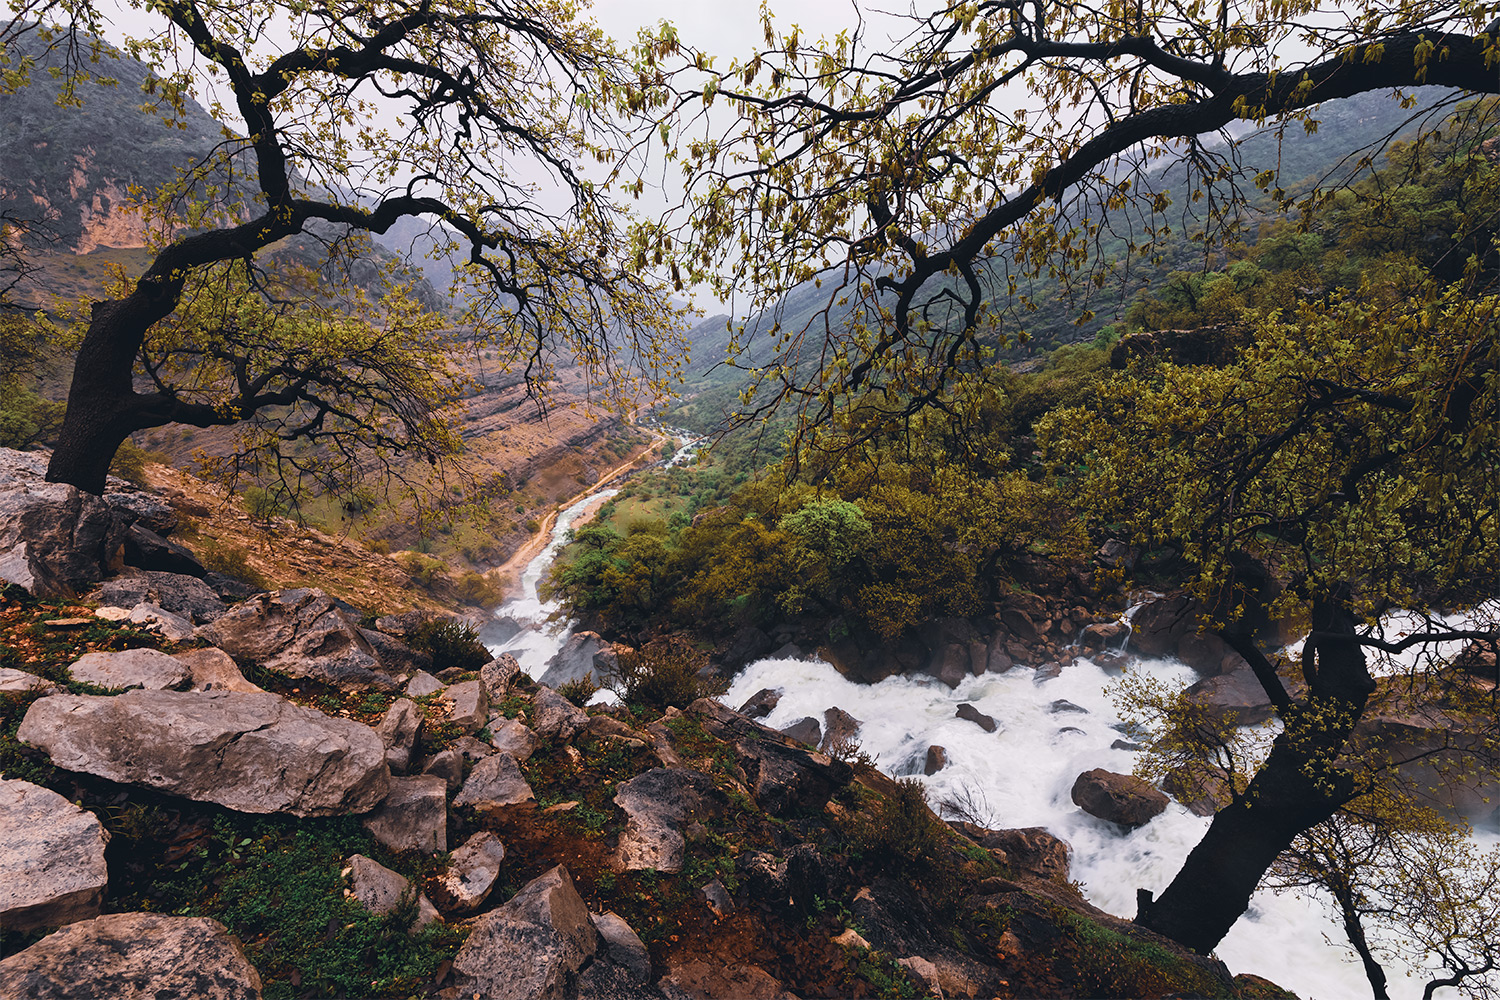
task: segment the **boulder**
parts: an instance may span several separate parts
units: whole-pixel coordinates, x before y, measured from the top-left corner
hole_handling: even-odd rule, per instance
[[[350,882],[344,894],[357,901],[368,911],[377,915],[384,915],[395,911],[413,890],[410,881],[398,873],[362,855],[350,855],[341,874]],[[439,913],[425,894],[416,894],[417,913],[409,929],[414,932],[439,919]]]
[[[501,840],[492,832],[482,831],[472,836],[452,854],[448,868],[432,882],[438,904],[447,912],[462,914],[472,913],[482,905],[497,881],[506,852]]]
[[[509,901],[474,921],[471,933],[452,961],[459,995],[479,995],[491,1000],[561,1000],[572,993],[580,971],[596,956],[600,938],[566,868],[556,867],[529,883]]]
[[[779,703],[782,693],[781,689],[763,688],[750,697],[738,710],[740,714],[752,719],[759,719],[764,718],[772,713]]]
[[[1231,802],[1233,795],[1230,775],[1225,769],[1213,766],[1200,765],[1171,771],[1163,777],[1162,789],[1185,806],[1194,814],[1200,816],[1211,816]]]
[[[466,734],[471,734],[486,726],[489,718],[488,698],[480,680],[476,679],[449,685],[442,695],[447,703],[446,710],[447,720]]]
[[[394,674],[408,674],[413,672],[430,670],[432,666],[432,658],[428,653],[414,649],[400,640],[379,631],[360,628],[359,633],[369,644],[386,672]]]
[[[595,661],[596,656],[609,645],[596,633],[591,631],[581,631],[573,634],[566,639],[558,652],[548,663],[547,670],[537,679],[538,683],[556,689],[568,683],[579,681],[587,675],[592,676],[595,683],[602,686],[606,680],[601,675]]]
[[[1006,650],[1002,637],[996,636],[987,647],[986,656],[986,671],[992,673],[1006,673],[1015,666],[1015,661]]]
[[[923,773],[929,776],[936,773],[946,767],[948,763],[948,756],[945,748],[938,745],[930,745],[926,752]]]
[[[183,917],[146,913],[119,913],[70,924],[28,948],[0,962],[0,996],[46,1000],[158,1000],[189,996],[195,1000],[261,1000],[261,982],[238,942],[220,922],[202,917]]]
[[[1128,827],[1137,827],[1143,825],[1164,811],[1169,802],[1168,797],[1149,783],[1135,776],[1118,774],[1101,769],[1094,769],[1079,775],[1072,788],[1071,797],[1073,802],[1090,815]]]
[[[790,738],[811,746],[816,746],[822,741],[821,727],[817,719],[812,717],[805,717],[780,731]]]
[[[1129,645],[1132,650],[1144,656],[1175,656],[1178,644],[1184,636],[1197,633],[1199,606],[1186,594],[1157,598],[1142,604],[1132,618]]]
[[[1241,726],[1257,725],[1269,719],[1273,713],[1273,704],[1253,671],[1247,665],[1242,669],[1205,678],[1188,687],[1184,695],[1190,703],[1202,706],[1215,718],[1223,721],[1232,716],[1235,724]]]
[[[70,675],[76,681],[106,688],[120,689],[137,687],[149,690],[161,690],[175,687],[189,680],[190,672],[188,666],[169,654],[148,647],[109,652],[94,652],[85,654],[69,666]]]
[[[128,619],[132,624],[153,630],[173,642],[180,642],[192,638],[195,633],[194,625],[186,618],[167,611],[159,606],[148,603],[140,603],[133,608]]]
[[[973,722],[986,732],[991,733],[996,732],[998,725],[993,717],[981,712],[971,704],[963,703],[958,706],[955,714],[956,718]]]
[[[285,812],[300,816],[323,816],[366,812],[385,796],[389,774],[381,741],[374,731],[352,720],[332,718],[269,693],[132,691],[113,697],[55,694],[30,705],[17,736],[47,751],[56,766],[253,813]]]
[[[450,794],[459,790],[463,783],[464,759],[460,752],[450,747],[434,754],[422,764],[421,774],[435,775],[444,779],[447,789]]]
[[[398,687],[356,625],[325,593],[316,589],[294,589],[259,595],[232,607],[225,615],[202,629],[203,636],[240,662],[254,663],[292,677],[305,677],[349,690],[379,689],[391,692]]]
[[[55,792],[26,781],[0,779],[0,930],[15,932],[62,925],[98,915],[108,877],[104,853],[109,837],[94,813],[83,810]]]
[[[401,697],[393,702],[375,729],[385,747],[386,760],[393,772],[404,774],[411,764],[411,754],[423,726],[424,717],[413,701]]]
[[[619,838],[615,864],[622,871],[654,869],[663,873],[681,871],[686,843],[680,827],[699,818],[720,814],[725,806],[724,797],[708,776],[699,771],[682,768],[656,768],[618,785],[613,801],[625,812],[627,823]]]
[[[1057,699],[1050,703],[1048,711],[1053,715],[1066,714],[1089,714],[1089,710],[1065,699]]]
[[[855,743],[862,722],[837,707],[831,707],[824,712],[824,732],[818,747],[825,753],[837,745]]]
[[[161,536],[140,523],[130,524],[125,534],[123,544],[124,564],[142,569],[200,577],[207,571],[196,557],[186,548]]]
[[[503,808],[534,801],[535,797],[532,789],[522,774],[515,759],[506,753],[496,753],[475,764],[467,780],[453,802],[454,806],[471,806],[481,814]]]
[[[539,743],[537,735],[529,727],[517,720],[492,715],[489,726],[491,733],[490,744],[499,752],[510,755],[518,762],[523,762],[529,758]]]
[[[113,480],[107,487],[102,499],[110,506],[122,523],[145,528],[159,535],[168,535],[178,527],[179,519],[177,510],[165,498],[133,488],[116,488],[120,480]]]
[[[540,737],[546,739],[550,738],[565,741],[569,740],[588,724],[588,715],[550,687],[540,686],[533,699],[534,711],[533,720],[535,732]]]
[[[381,845],[392,851],[416,850],[430,855],[447,851],[447,784],[441,777],[429,775],[405,777],[390,777],[387,794],[374,810],[363,819],[363,823]]]
[[[229,655],[214,647],[173,653],[174,658],[183,664],[188,671],[194,691],[213,691],[262,692],[261,688],[246,680],[238,667]]]
[[[406,684],[405,693],[409,698],[421,698],[436,694],[444,689],[444,684],[434,676],[424,670],[418,670]]]
[[[1080,636],[1080,643],[1086,650],[1097,651],[1116,649],[1119,645],[1131,632],[1130,626],[1122,622],[1109,622],[1105,623],[1094,623],[1084,626]]]
[[[40,676],[10,668],[0,668],[0,694],[23,693],[33,691],[51,692],[61,690],[57,684]]]
[[[110,567],[118,565],[126,528],[110,505],[100,498],[64,484],[12,480],[0,483],[0,582],[18,585],[39,597],[72,598],[102,580]]]
[[[207,583],[195,576],[171,572],[158,572],[131,568],[105,581],[101,586],[99,599],[102,604],[131,608],[143,603],[153,604],[167,611],[200,624],[211,622],[224,614],[227,609],[220,597]]]
[[[592,917],[592,921],[599,932],[610,960],[629,971],[638,982],[647,982],[651,978],[652,966],[649,951],[640,938],[623,918],[610,911]]]
[[[520,665],[513,655],[506,653],[495,658],[481,668],[480,679],[485,688],[487,695],[491,701],[500,701],[506,696],[512,683],[520,673]]]

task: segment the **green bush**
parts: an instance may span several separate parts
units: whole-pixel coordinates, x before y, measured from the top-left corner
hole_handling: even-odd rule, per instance
[[[250,564],[247,553],[243,548],[230,544],[213,540],[209,540],[201,545],[196,553],[199,560],[205,568],[235,578],[262,590],[271,590],[274,586],[273,582]]]
[[[599,689],[599,685],[595,682],[592,672],[586,672],[584,676],[575,680],[564,683],[557,689],[557,693],[576,705],[585,706]]]
[[[429,619],[421,624],[406,637],[407,643],[415,649],[426,652],[432,657],[434,673],[454,666],[466,671],[478,670],[492,659],[489,650],[479,641],[477,631],[473,626],[456,619]]]
[[[857,847],[865,854],[932,865],[939,860],[947,835],[947,827],[930,809],[924,784],[913,777],[897,780],[895,791],[883,799],[876,808],[874,821],[859,827],[855,834]]]
[[[685,640],[677,637],[655,639],[635,651],[621,652],[618,657],[620,679],[616,689],[627,704],[645,706],[660,711],[670,706],[685,707],[701,697],[711,697],[722,693],[725,687],[721,680],[701,677],[699,671],[706,659]]]

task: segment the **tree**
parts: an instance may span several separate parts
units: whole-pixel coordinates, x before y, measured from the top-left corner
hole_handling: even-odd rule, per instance
[[[917,409],[941,404],[948,376],[985,365],[995,342],[1022,332],[1010,305],[1026,306],[1025,282],[1046,277],[1085,292],[1152,248],[1172,227],[1150,171],[1170,159],[1190,174],[1200,238],[1231,232],[1250,196],[1232,170],[1233,142],[1215,149],[1201,137],[1240,120],[1316,127],[1318,103],[1375,89],[1428,85],[1500,93],[1500,30],[1481,3],[1366,2],[1323,9],[1309,0],[1191,4],[991,0],[912,15],[909,36],[892,52],[867,51],[864,24],[818,45],[766,23],[766,48],[710,77],[702,96],[737,108],[743,132],[710,130],[685,150],[695,185],[693,264],[724,271],[718,288],[757,287],[765,304],[790,285],[816,281],[831,290],[826,308],[805,326],[771,330],[772,351],[746,415],[791,401],[811,427],[834,424],[850,399],[888,401],[864,429],[877,436]],[[1496,298],[1477,255],[1455,280],[1399,266],[1361,290],[1303,302],[1296,314],[1266,316],[1240,362],[1225,369],[1165,365],[1120,379],[1101,407],[1056,414],[1043,434],[1057,469],[1086,487],[1099,522],[1125,526],[1138,542],[1180,546],[1215,631],[1250,662],[1285,728],[1159,900],[1143,892],[1137,921],[1206,953],[1219,943],[1278,854],[1380,780],[1351,759],[1350,742],[1377,686],[1366,651],[1389,654],[1494,630],[1445,628],[1434,620],[1399,639],[1381,635],[1381,614],[1494,579],[1499,501]],[[1300,664],[1275,664],[1260,646],[1256,631],[1274,614],[1311,629]],[[1316,186],[1294,204],[1272,170],[1255,177],[1273,209],[1318,213],[1334,193]]]
[[[332,262],[348,261],[354,236],[385,233],[404,218],[426,219],[442,242],[463,250],[471,297],[460,322],[468,338],[497,341],[539,390],[558,351],[568,351],[628,396],[634,371],[669,374],[680,313],[646,265],[634,223],[613,201],[609,185],[640,164],[639,126],[652,126],[653,80],[640,74],[570,3],[472,5],[456,2],[344,3],[311,7],[285,3],[170,0],[133,13],[122,53],[149,64],[144,96],[170,124],[196,93],[208,97],[224,138],[211,154],[148,200],[157,238],[145,272],[93,306],[82,326],[66,413],[47,477],[99,493],[115,448],[133,431],[175,422],[201,427],[236,424],[274,409],[283,456],[311,447],[381,446],[437,461],[457,443],[443,428],[439,410],[452,396],[452,374],[434,330],[399,296],[335,315],[322,289],[289,281],[265,253],[299,234],[323,243]],[[42,67],[63,75],[62,102],[78,99],[77,80],[108,80],[109,63],[122,55],[98,40],[112,16],[100,5],[28,0],[0,30],[6,87],[15,88]]]

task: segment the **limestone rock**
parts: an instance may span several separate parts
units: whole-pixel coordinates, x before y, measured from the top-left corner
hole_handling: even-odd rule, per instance
[[[429,775],[390,778],[388,794],[363,821],[378,843],[392,851],[415,850],[430,854],[447,851],[447,785],[441,777]]]
[[[173,642],[179,642],[193,637],[195,632],[194,626],[188,619],[165,610],[159,606],[148,603],[136,604],[131,612],[129,621],[137,625],[152,629]]]
[[[0,694],[29,692],[35,690],[50,692],[59,690],[59,686],[55,683],[42,677],[22,671],[9,668],[0,668]]]
[[[963,703],[958,706],[955,714],[956,718],[962,719],[973,722],[986,732],[991,733],[996,732],[998,726],[993,717],[981,712],[969,703]]]
[[[481,813],[534,801],[534,793],[522,774],[514,758],[505,753],[497,753],[476,763],[462,789],[454,801],[454,806],[471,806]]]
[[[464,758],[462,754],[450,747],[432,755],[422,764],[421,773],[442,777],[450,794],[459,790],[463,783]]]
[[[484,727],[488,721],[488,700],[481,682],[477,679],[453,684],[446,689],[443,696],[448,702],[447,713],[448,721],[459,727],[464,733],[473,733]]]
[[[477,994],[491,1000],[561,1000],[570,993],[579,973],[598,951],[599,936],[566,868],[556,867],[531,882],[508,902],[475,920],[471,934],[452,961],[459,995]]]
[[[101,687],[118,689],[139,687],[148,690],[161,690],[175,687],[190,679],[190,672],[187,665],[170,655],[148,647],[110,652],[94,652],[85,654],[70,665],[69,670],[73,680]]]
[[[112,477],[102,498],[113,510],[122,523],[143,527],[160,535],[168,535],[179,526],[179,517],[176,509],[165,498],[131,487],[117,488],[122,481]]]
[[[183,664],[188,671],[194,691],[227,691],[251,693],[264,691],[259,687],[249,682],[229,655],[213,647],[174,653],[173,657]]]
[[[405,773],[410,764],[410,757],[424,721],[422,713],[410,699],[401,698],[393,702],[375,729],[386,749],[386,760],[394,773]]]
[[[531,756],[539,742],[537,736],[529,727],[517,720],[502,717],[498,719],[492,714],[490,724],[491,735],[490,744],[498,751],[511,756],[518,762],[523,762]]]
[[[136,784],[250,813],[286,812],[305,817],[366,812],[384,797],[389,776],[382,743],[373,730],[350,720],[332,718],[269,693],[132,691],[114,697],[55,694],[32,704],[17,733],[20,739],[45,749],[57,766],[131,784]]]
[[[323,592],[316,589],[294,589],[259,595],[232,607],[225,615],[202,629],[203,636],[240,662],[251,662],[293,677],[305,677],[334,685],[346,690],[376,689],[390,691],[398,687],[354,622]]]
[[[350,882],[345,894],[358,902],[368,911],[377,915],[384,915],[395,910],[411,890],[411,883],[405,877],[365,856],[356,854],[350,856],[342,873]],[[410,929],[413,933],[440,917],[437,910],[424,894],[417,894],[417,912]]]
[[[437,678],[424,670],[418,670],[408,682],[405,688],[405,694],[410,698],[421,698],[436,694],[444,689],[444,685]]]
[[[541,686],[534,697],[534,724],[537,735],[543,738],[553,738],[564,741],[569,740],[588,724],[588,714],[549,687]]]
[[[739,709],[739,713],[753,719],[761,719],[771,714],[779,703],[782,693],[780,689],[764,688],[752,695]]]
[[[602,686],[607,678],[603,677],[595,661],[596,657],[608,645],[596,632],[582,631],[573,634],[566,639],[556,655],[549,661],[546,671],[537,679],[539,684],[555,689],[568,683],[580,680],[587,675],[592,676],[595,683]]]
[[[826,710],[824,714],[824,732],[818,747],[826,753],[839,743],[847,743],[855,741],[862,723],[841,709],[833,707]]]
[[[681,871],[686,843],[680,827],[699,817],[719,814],[723,807],[723,795],[708,776],[698,771],[682,768],[656,768],[618,785],[613,801],[626,813],[627,823],[619,838],[615,863],[624,871],[654,869],[663,872]]]
[[[504,652],[480,669],[480,679],[485,688],[488,698],[493,702],[498,702],[506,696],[512,683],[520,673],[520,665],[513,655]]]
[[[482,831],[470,837],[463,845],[453,852],[448,869],[436,880],[434,887],[438,902],[445,911],[463,914],[474,912],[483,904],[498,878],[505,855],[505,848],[499,838],[492,832]]]
[[[201,624],[211,622],[224,614],[227,608],[216,592],[197,576],[171,572],[152,571],[130,568],[104,582],[100,588],[100,603],[130,608],[142,603],[154,604],[167,611]]]
[[[788,737],[811,746],[817,746],[821,740],[821,727],[816,718],[810,717],[804,717],[781,731]]]
[[[795,995],[787,991],[780,982],[760,967],[750,964],[711,964],[698,959],[672,968],[658,983],[659,991],[669,1000],[707,1000],[707,998],[732,997],[736,1000],[796,1000]]]
[[[385,671],[392,674],[407,674],[416,671],[426,671],[432,668],[432,657],[427,653],[415,649],[398,639],[379,631],[360,628],[359,633],[370,645]]]
[[[178,917],[147,913],[110,914],[69,925],[0,963],[0,996],[36,998],[40,1000],[159,1000],[163,998],[190,997],[194,1000],[261,1000],[261,982],[238,942],[218,921],[201,917]]]
[[[207,571],[191,552],[182,546],[165,538],[140,523],[129,525],[124,538],[124,560],[127,565],[143,569],[200,577]]]
[[[1091,815],[1128,827],[1139,827],[1164,811],[1169,801],[1168,797],[1149,783],[1133,776],[1118,774],[1101,769],[1094,769],[1080,775],[1073,785],[1071,796],[1074,803]]]
[[[101,581],[109,567],[117,564],[126,527],[106,501],[68,485],[28,480],[20,475],[0,480],[0,581],[16,584],[41,597],[70,598]]]
[[[108,879],[104,853],[109,836],[95,815],[70,803],[63,795],[26,781],[0,779],[0,930],[21,931],[64,924],[97,916]]]
[[[639,982],[647,982],[650,978],[652,967],[648,949],[627,922],[613,911],[592,916],[592,921],[602,937],[610,960],[630,971]]]

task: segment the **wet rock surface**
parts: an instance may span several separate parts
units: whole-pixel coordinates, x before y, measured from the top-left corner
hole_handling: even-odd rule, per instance
[[[1094,769],[1080,775],[1073,785],[1071,795],[1073,802],[1090,815],[1129,827],[1142,826],[1164,811],[1169,802],[1168,797],[1149,783],[1133,776],[1119,774],[1100,769]]]

